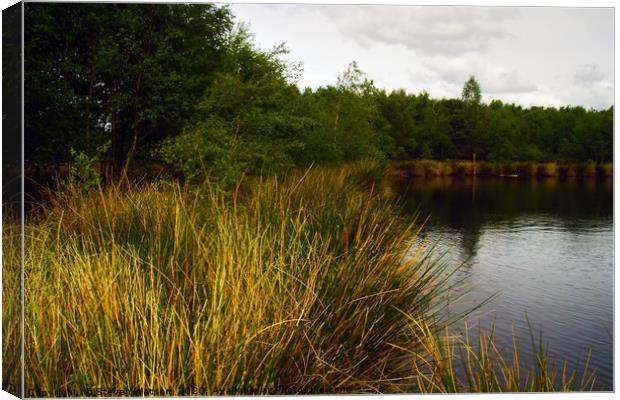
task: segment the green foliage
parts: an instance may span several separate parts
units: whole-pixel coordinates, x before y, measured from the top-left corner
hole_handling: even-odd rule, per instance
[[[224,51],[224,38],[233,26],[228,9],[211,5],[30,3],[25,6],[25,75],[25,114],[26,153],[30,162],[48,163],[69,159],[69,148],[88,152],[96,145],[111,139],[111,145],[106,158],[116,174],[127,168],[134,157],[162,138],[179,133],[179,127],[184,126],[194,113],[197,102],[211,82],[215,71],[221,67]]]
[[[166,140],[156,151],[157,156],[180,171],[188,179],[193,182],[198,182],[204,180],[211,174],[216,175],[225,186],[229,186],[239,180],[246,167],[244,160],[237,156],[236,145],[229,137],[229,133],[219,120],[213,119],[202,123],[192,131],[177,137]]]
[[[479,105],[481,100],[481,91],[479,83],[476,80],[474,76],[471,76],[465,84],[463,88],[461,97],[466,106],[470,107]]]
[[[71,155],[74,160],[71,166],[70,171],[69,184],[74,187],[78,188],[82,191],[86,192],[93,188],[98,186],[101,182],[100,175],[94,170],[94,162],[95,160],[89,157],[83,152],[77,152],[73,149],[71,149]]]
[[[352,62],[338,78],[336,86],[321,87],[314,92],[307,88],[300,97],[298,112],[308,117],[309,121],[302,133],[303,151],[299,161],[306,164],[315,163],[330,163],[368,159],[382,160],[393,153],[394,142],[389,133],[389,124],[381,114],[378,99],[381,94],[358,66],[356,62]]]
[[[300,91],[296,84],[302,66],[287,59],[288,51],[283,43],[269,50],[257,48],[245,26],[235,24],[229,8],[210,5],[28,3],[25,7],[25,51],[26,163],[32,170],[71,160],[71,148],[91,155],[94,149],[110,140],[110,148],[99,160],[114,177],[131,175],[136,160],[142,167],[161,160],[192,182],[210,178],[231,186],[245,175],[265,174],[313,164],[333,164],[361,160],[452,159],[471,160],[474,153],[479,161],[593,162],[600,164],[612,161],[613,109],[598,111],[576,107],[550,108],[524,108],[494,100],[487,104],[481,102],[481,87],[473,76],[466,81],[459,99],[433,99],[426,93],[414,94],[399,90],[388,93],[378,90],[354,60],[332,85]]]
[[[199,181],[210,175],[228,186],[235,184],[245,172],[253,173],[268,172],[285,169],[295,165],[295,156],[303,147],[300,136],[308,121],[302,116],[297,116],[293,107],[299,91],[287,81],[291,68],[279,59],[286,54],[286,49],[280,46],[268,52],[255,49],[246,31],[241,29],[232,34],[227,40],[230,51],[226,60],[226,72],[217,73],[213,84],[204,94],[193,123],[187,127],[182,135],[166,140],[155,153],[165,161],[180,171],[190,180]]]
[[[72,158],[72,162],[70,166],[68,186],[64,189],[67,193],[71,192],[75,192],[84,194],[91,190],[100,186],[102,182],[102,173],[100,172],[102,155],[108,150],[110,143],[109,141],[97,148],[95,154],[91,156],[82,151],[77,151],[71,147],[70,152]]]

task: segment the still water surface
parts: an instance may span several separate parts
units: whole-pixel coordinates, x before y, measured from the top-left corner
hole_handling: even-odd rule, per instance
[[[436,244],[435,254],[444,254],[445,261],[455,266],[462,265],[455,277],[462,280],[467,295],[456,304],[451,305],[452,312],[460,312],[495,294],[495,298],[488,304],[468,317],[469,332],[476,332],[478,326],[488,329],[495,323],[497,344],[510,348],[513,326],[520,345],[520,359],[531,366],[532,354],[528,320],[536,336],[541,332],[550,357],[557,365],[566,360],[569,366],[583,363],[591,349],[591,366],[597,370],[598,390],[613,390],[613,196],[612,181],[559,181],[555,180],[527,181],[511,178],[472,178],[466,179],[438,178],[413,180],[396,184],[397,191],[403,195],[407,211],[412,213],[419,209],[424,214],[431,214],[423,235],[429,245]]]

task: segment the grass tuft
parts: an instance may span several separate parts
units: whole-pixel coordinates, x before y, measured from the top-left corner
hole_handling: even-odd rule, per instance
[[[456,380],[452,341],[435,339],[449,322],[443,316],[450,273],[420,249],[411,249],[422,223],[404,224],[393,201],[372,183],[378,174],[368,165],[294,171],[284,178],[257,178],[230,193],[210,184],[195,189],[168,183],[148,183],[138,187],[112,186],[86,192],[69,190],[51,196],[27,220],[25,235],[25,386],[28,393],[37,397],[88,396],[94,389],[111,396],[162,394],[176,395],[342,393],[381,393],[401,391],[468,391],[530,388],[506,385],[492,376],[477,382],[494,352],[492,337],[480,336],[492,349],[471,366],[478,368],[467,385]],[[19,251],[14,241],[4,240],[4,289],[11,287],[19,269]],[[3,321],[3,347],[5,351],[18,343],[17,328]],[[17,298],[13,292],[4,290],[4,318],[15,317]],[[4,362],[4,385],[19,387],[18,377],[6,368],[17,360],[8,356]],[[412,354],[415,368],[425,373],[416,381],[409,379]],[[16,235],[15,225],[3,225],[4,239]]]

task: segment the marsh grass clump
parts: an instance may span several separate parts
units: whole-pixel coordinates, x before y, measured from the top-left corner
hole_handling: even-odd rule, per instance
[[[560,366],[551,363],[546,350],[543,346],[542,335],[537,340],[530,330],[533,361],[524,363],[520,358],[522,347],[513,331],[511,348],[500,348],[496,343],[494,325],[490,332],[480,331],[473,340],[466,323],[464,333],[458,334],[448,328],[440,334],[434,334],[428,325],[410,317],[411,330],[422,345],[422,351],[411,352],[410,358],[417,391],[424,393],[472,393],[590,391],[597,389],[594,371],[589,369],[589,357],[582,369],[575,365],[570,373],[566,361]]]
[[[577,166],[574,164],[563,163],[559,165],[559,176],[564,179],[567,178],[574,178],[578,176],[579,172]]]
[[[443,165],[440,161],[432,160],[421,160],[421,168],[423,168],[426,177],[433,177],[442,176],[444,173],[443,169]]]
[[[475,175],[486,176],[516,175],[520,178],[530,179],[535,178],[542,179],[552,177],[558,177],[562,179],[571,178],[602,178],[613,177],[613,163],[596,163],[592,161],[579,163],[534,162],[528,161],[477,161],[474,168],[473,161],[455,160],[446,160],[442,161],[432,160],[410,160],[399,164],[400,172],[396,167],[392,174],[396,176],[402,175],[410,177],[435,177],[439,176],[462,177]]]
[[[536,176],[540,178],[557,177],[559,174],[559,169],[557,163],[551,162],[545,163],[538,163],[536,170]]]
[[[499,167],[497,163],[493,162],[483,161],[481,161],[476,163],[476,174],[482,176],[492,176],[499,175]]]
[[[104,390],[121,389],[140,395],[156,389],[172,395],[186,394],[183,388],[196,387],[203,394],[375,393],[387,391],[402,372],[398,362],[404,350],[416,347],[407,334],[407,324],[399,310],[431,322],[435,330],[442,325],[440,295],[445,288],[445,271],[422,256],[407,260],[403,257],[420,225],[407,225],[395,214],[392,202],[371,190],[360,190],[350,170],[308,170],[280,179],[259,177],[244,190],[228,193],[208,184],[193,192],[176,184],[145,184],[138,188],[113,186],[84,193],[66,193],[49,201],[27,222],[25,238],[26,298],[26,388],[52,397],[96,387]]]
[[[467,161],[452,160],[448,162],[451,166],[452,174],[456,176],[465,176],[473,174],[473,165],[471,162]]]
[[[20,288],[21,281],[20,242],[20,228],[18,224],[5,223],[9,219],[17,220],[14,216],[7,217],[11,210],[4,209],[2,240],[3,249],[2,288],[2,371],[3,390],[12,393],[19,393],[20,389],[20,363],[21,329],[20,325],[21,313]]]
[[[583,177],[587,177],[589,178],[597,176],[597,165],[594,161],[590,161],[586,162],[577,164],[577,172],[578,176]]]
[[[25,388],[30,395],[60,397],[103,393],[113,396],[161,394],[167,395],[381,393],[398,392],[504,390],[505,385],[484,387],[474,381],[441,387],[440,382],[457,379],[450,353],[441,352],[439,334],[452,322],[444,311],[453,281],[445,265],[432,261],[416,239],[422,223],[404,223],[393,200],[372,184],[376,165],[335,167],[289,172],[286,177],[252,178],[231,192],[209,183],[191,188],[172,183],[148,183],[138,186],[113,185],[95,190],[55,193],[28,217],[25,234]],[[14,318],[19,308],[18,292],[5,290],[17,282],[20,252],[14,241],[4,240],[4,316]],[[3,320],[3,350],[17,348],[20,339],[16,325]],[[4,358],[4,387],[19,388],[19,377],[8,369],[19,358]],[[431,381],[413,379],[411,357],[424,363],[413,364],[417,369],[432,367]],[[4,224],[3,233],[6,239],[18,232],[16,225]],[[554,383],[546,389],[567,389]]]
[[[534,177],[536,169],[536,163],[530,162],[518,161],[520,162],[514,162],[509,164],[508,169],[511,174],[515,174],[520,177],[529,178]]]

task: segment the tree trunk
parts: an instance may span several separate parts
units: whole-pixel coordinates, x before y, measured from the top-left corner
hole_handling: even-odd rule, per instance
[[[120,156],[122,152],[122,137],[118,128],[116,118],[116,114],[112,113],[111,128],[112,143],[111,144],[111,166],[110,170],[112,177],[118,176],[120,163]]]
[[[132,142],[130,147],[126,155],[126,160],[123,169],[122,168],[121,180],[128,180],[128,178],[127,174],[132,160],[136,150],[138,139],[138,132],[137,127],[134,131]]]

